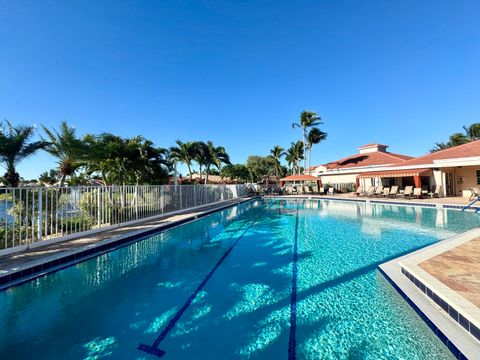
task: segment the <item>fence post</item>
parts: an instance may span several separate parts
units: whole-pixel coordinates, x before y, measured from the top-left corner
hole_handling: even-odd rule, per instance
[[[43,234],[43,206],[42,193],[42,189],[43,188],[39,187],[38,194],[38,217],[37,222],[38,220],[37,228],[38,226],[38,231],[37,236],[38,240],[42,240]]]
[[[182,187],[180,184],[179,188],[179,192],[180,206],[180,210],[183,209],[183,205],[182,192]]]
[[[102,204],[101,203],[100,190],[101,190],[99,186],[97,189],[97,222],[99,229],[101,226],[101,208]]]
[[[138,185],[135,185],[135,195],[134,199],[135,209],[135,216],[138,221]]]

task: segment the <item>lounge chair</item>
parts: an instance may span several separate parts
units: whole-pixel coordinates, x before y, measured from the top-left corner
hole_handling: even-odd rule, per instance
[[[469,200],[470,201],[474,200],[474,199],[479,197],[480,196],[479,189],[475,187],[471,187],[473,188],[470,188],[471,194]]]
[[[389,197],[395,197],[397,196],[399,187],[397,186],[392,186],[390,190]]]
[[[413,194],[413,186],[406,186],[402,195],[401,193],[400,195],[406,198],[410,198]]]
[[[436,197],[440,198],[441,197],[441,193],[442,187],[441,185],[435,185],[432,192],[426,194],[432,198]],[[478,188],[477,191],[477,195],[475,196],[478,196]],[[472,201],[472,198],[471,199]]]
[[[318,194],[319,191],[318,186],[312,186],[312,191],[314,194]]]
[[[361,196],[373,196],[375,192],[375,188],[374,186],[370,186],[367,190],[365,194]]]
[[[413,191],[413,197],[417,199],[419,199],[422,195],[422,188],[414,188]]]
[[[325,188],[324,187],[320,187],[319,194],[321,195],[325,195]]]
[[[383,191],[382,196],[384,197],[388,197],[390,194],[390,188],[388,187],[384,188]]]
[[[374,196],[381,196],[383,195],[383,191],[384,187],[382,186],[378,186],[378,188],[377,186],[373,195]]]
[[[329,188],[328,189],[328,195],[329,195],[333,196],[334,194],[334,190],[336,190],[332,187],[331,187]]]
[[[359,186],[357,190],[356,190],[354,194],[356,194],[358,196],[362,196],[366,193],[365,192],[362,186]]]
[[[311,190],[310,186],[303,186],[303,190],[305,194],[312,194],[312,190]]]

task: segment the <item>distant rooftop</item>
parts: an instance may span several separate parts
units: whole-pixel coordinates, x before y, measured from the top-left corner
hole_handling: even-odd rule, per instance
[[[410,156],[393,153],[386,151],[389,145],[385,145],[376,143],[361,145],[358,149],[359,153],[337,160],[322,165],[330,170],[333,169],[337,169],[361,167],[384,165],[396,165],[404,162],[407,160],[414,159]]]
[[[435,160],[444,160],[462,158],[476,157],[480,157],[480,140],[476,140],[465,144],[446,149],[431,153],[412,159],[401,164],[402,166],[419,165],[433,164]]]

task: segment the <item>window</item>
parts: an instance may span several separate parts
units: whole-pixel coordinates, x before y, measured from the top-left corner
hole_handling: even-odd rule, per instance
[[[477,185],[480,185],[480,170],[476,170],[476,173]]]

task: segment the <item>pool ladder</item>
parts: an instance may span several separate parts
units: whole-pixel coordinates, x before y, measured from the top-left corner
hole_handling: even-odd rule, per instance
[[[462,211],[464,211],[468,209],[473,206],[476,202],[480,201],[480,196],[478,196],[478,197],[469,203],[469,204],[462,208]],[[480,210],[480,208],[477,208],[475,211],[475,213],[478,213]]]

